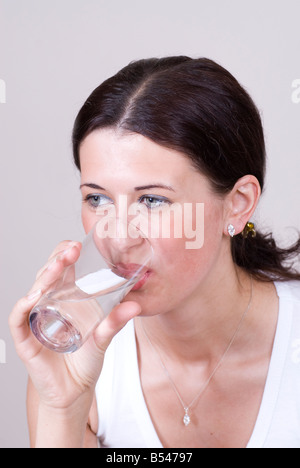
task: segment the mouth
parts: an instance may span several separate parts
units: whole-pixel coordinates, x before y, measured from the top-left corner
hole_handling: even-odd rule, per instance
[[[140,265],[134,264],[118,264],[117,267],[117,271],[115,271],[118,275],[128,279],[134,277],[135,275],[141,267]],[[140,278],[130,291],[136,291],[142,288],[148,279],[151,274],[151,270],[146,270],[146,267],[144,267],[142,272],[138,273]]]
[[[146,271],[142,277],[134,286],[131,290],[132,291],[136,291],[141,289],[147,281],[150,275],[151,275],[151,271],[149,270],[147,271]]]

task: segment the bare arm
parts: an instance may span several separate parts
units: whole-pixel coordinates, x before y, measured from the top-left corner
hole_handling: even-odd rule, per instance
[[[117,306],[99,326],[94,333],[78,351],[71,355],[63,355],[50,351],[42,346],[34,337],[29,327],[28,318],[30,312],[40,297],[60,276],[65,268],[77,260],[80,248],[77,244],[70,246],[69,241],[59,245],[44,269],[38,273],[36,281],[28,295],[17,302],[10,316],[9,321],[10,328],[17,352],[27,369],[30,379],[28,387],[28,417],[31,447],[56,448],[70,448],[97,447],[97,423],[95,419],[95,409],[94,400],[95,386],[100,374],[106,349],[113,338],[129,320],[140,313],[140,306],[133,302],[126,302]]]
[[[66,434],[68,440],[68,444],[71,445],[71,438],[75,442],[74,446],[81,446],[84,448],[98,448],[97,430],[98,426],[98,420],[96,400],[94,396],[87,423],[82,425],[82,429],[78,432],[74,431],[74,426],[69,428],[70,433]],[[28,380],[27,397],[27,414],[30,442],[31,448],[37,448],[37,436],[42,429],[37,427],[43,423],[39,414],[40,402],[39,395],[32,383],[31,379]],[[51,418],[54,423],[55,424],[54,428],[57,435],[57,425],[52,413],[52,417],[48,417],[44,424],[48,433],[47,437],[49,445],[51,441],[49,435],[49,431],[51,434],[51,429],[49,426]],[[68,430],[68,425],[66,425],[66,430]],[[85,433],[84,430],[84,426],[86,426]],[[44,412],[44,417],[47,416]],[[75,440],[75,439],[77,439],[77,444]]]

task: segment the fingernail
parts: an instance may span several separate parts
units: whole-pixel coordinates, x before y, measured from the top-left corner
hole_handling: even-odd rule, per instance
[[[70,252],[71,249],[72,251],[73,247],[76,247],[77,243],[78,242],[73,242],[60,254],[63,255],[64,255]]]
[[[47,270],[51,270],[52,268],[55,264],[58,258],[59,257],[57,257],[53,259],[49,265],[48,264]]]
[[[40,289],[39,289],[28,295],[26,297],[28,301],[33,301],[31,300],[35,299],[42,294],[42,290]]]
[[[61,255],[64,255],[71,251],[73,248],[74,247],[77,245],[74,241],[73,243],[71,243],[69,247],[63,251]]]

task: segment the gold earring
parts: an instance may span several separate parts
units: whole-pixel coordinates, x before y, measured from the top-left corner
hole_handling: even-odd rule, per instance
[[[247,238],[249,234],[252,238],[256,237],[256,232],[254,223],[248,221],[242,233],[243,238]]]

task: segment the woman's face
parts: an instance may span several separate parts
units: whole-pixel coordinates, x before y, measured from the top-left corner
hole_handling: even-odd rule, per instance
[[[129,293],[125,300],[135,300],[141,304],[143,315],[151,315],[163,313],[179,308],[198,293],[204,281],[216,265],[220,256],[224,224],[224,200],[214,194],[207,179],[192,166],[190,160],[179,152],[163,147],[138,134],[125,133],[112,129],[103,129],[92,132],[82,143],[80,149],[82,205],[82,218],[85,231],[89,232],[98,218],[97,209],[108,204],[113,204],[118,215],[121,201],[127,200],[128,206],[141,206],[143,214],[147,213],[151,224],[159,219],[170,220],[170,229],[168,234],[151,237],[149,228],[150,241],[154,251],[154,257],[145,282],[140,288]],[[174,233],[175,222],[177,227]]]

